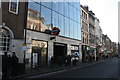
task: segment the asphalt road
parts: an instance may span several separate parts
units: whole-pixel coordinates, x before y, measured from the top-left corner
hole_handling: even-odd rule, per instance
[[[39,75],[29,77],[26,79],[32,79],[32,78],[36,79],[41,78],[119,78],[120,76],[120,72],[119,72],[120,70],[118,72],[118,67],[120,68],[120,65],[118,66],[118,58],[113,58],[100,62],[99,63],[84,67],[80,68],[73,69],[59,72],[53,74]]]

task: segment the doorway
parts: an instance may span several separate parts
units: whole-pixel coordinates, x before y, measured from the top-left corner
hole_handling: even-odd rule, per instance
[[[67,44],[59,43],[54,43],[54,55],[53,53],[56,63],[57,61],[59,58],[59,57],[63,57],[67,56]]]
[[[48,63],[47,58],[48,60],[47,56],[48,58],[47,47],[47,42],[43,41],[41,41],[33,40],[32,45],[32,51],[31,58],[32,66],[31,64],[32,68],[40,67],[44,67],[47,66]]]

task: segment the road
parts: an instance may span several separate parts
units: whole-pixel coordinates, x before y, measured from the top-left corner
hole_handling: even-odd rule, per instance
[[[110,58],[110,59],[100,62],[99,63],[84,67],[80,68],[73,69],[59,72],[53,73],[54,74],[39,75],[29,77],[26,79],[35,78],[33,79],[42,78],[118,78],[118,74],[120,78],[120,75],[118,73],[118,68],[119,66],[120,68],[120,64],[118,67],[118,62],[118,58]]]

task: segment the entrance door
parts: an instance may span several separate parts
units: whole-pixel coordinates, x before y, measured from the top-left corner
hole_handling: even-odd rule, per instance
[[[67,45],[65,44],[58,43],[54,43],[54,57],[57,61],[59,57],[65,57],[67,54]]]
[[[31,56],[32,60],[31,58],[32,66],[31,64],[32,68],[39,67],[43,67],[47,66],[47,59],[48,61],[47,55],[48,57],[47,52],[47,42],[43,41],[41,41],[33,40],[32,43],[32,56],[31,54],[32,58]]]
[[[40,61],[41,63],[40,58],[41,54],[40,53],[40,48],[38,47],[32,47],[32,68],[35,68],[40,66]]]

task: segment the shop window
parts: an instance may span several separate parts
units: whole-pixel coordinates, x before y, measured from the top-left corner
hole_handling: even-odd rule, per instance
[[[32,40],[32,67],[34,68],[36,66],[42,67],[47,66],[47,59],[48,61],[47,56],[48,56],[47,51],[48,46],[47,42],[44,41]]]

